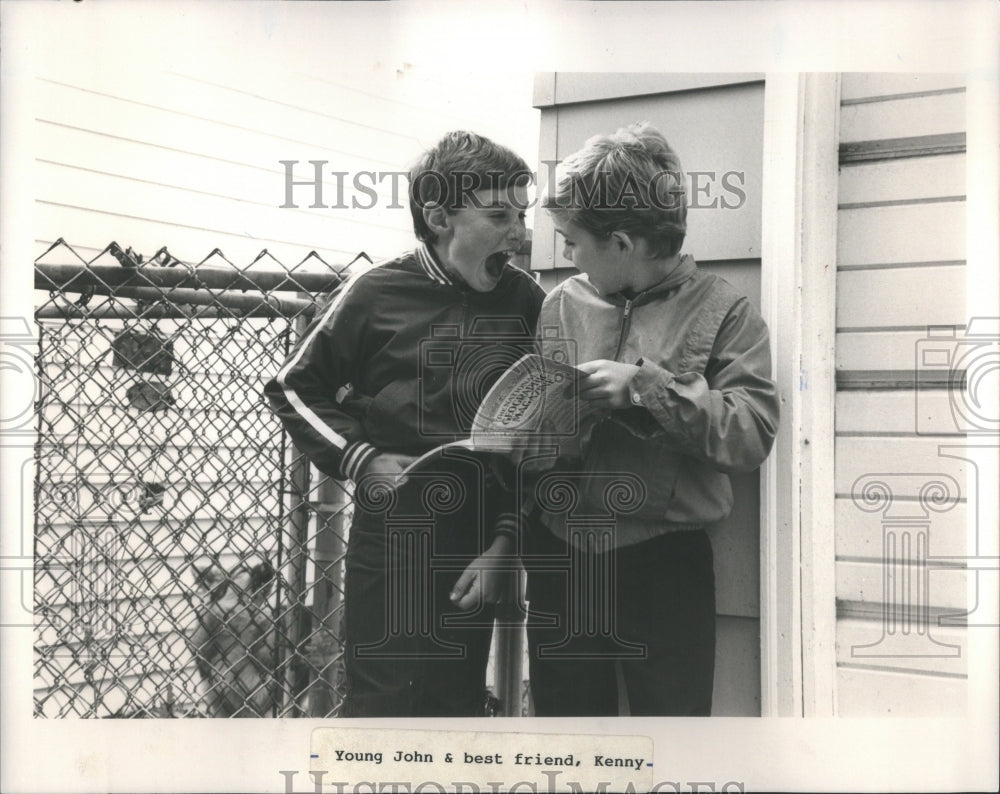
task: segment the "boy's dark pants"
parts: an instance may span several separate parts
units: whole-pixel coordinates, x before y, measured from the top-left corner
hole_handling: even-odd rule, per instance
[[[480,553],[479,522],[462,511],[430,525],[404,521],[396,523],[356,507],[348,542],[345,577],[345,666],[347,690],[340,717],[481,716],[484,710],[486,669],[492,633],[493,606],[463,613],[450,602],[450,590],[466,566]],[[445,625],[446,617],[460,617],[460,625]]]
[[[641,543],[601,553],[589,551],[570,554],[567,544],[543,527],[533,526],[526,539],[524,562],[528,572],[530,680],[536,716],[613,716],[619,713],[615,663],[620,664],[632,716],[709,716],[711,711],[715,647],[715,596],[712,547],[704,530],[669,533]]]

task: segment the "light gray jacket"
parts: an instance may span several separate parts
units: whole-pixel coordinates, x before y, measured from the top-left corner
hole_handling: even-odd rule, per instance
[[[548,478],[561,476],[574,484],[578,498],[569,510],[552,509],[539,487],[542,520],[561,535],[566,521],[613,516],[617,522],[615,545],[625,545],[670,531],[698,528],[726,517],[733,506],[733,492],[728,473],[756,470],[769,454],[778,426],[779,400],[772,374],[768,330],[758,311],[724,279],[697,269],[694,259],[686,254],[667,279],[632,298],[601,296],[583,275],[563,281],[545,299],[538,325],[543,355],[566,358],[572,365],[602,358],[641,364],[629,387],[633,407],[615,412],[593,429],[582,460],[561,459]]]

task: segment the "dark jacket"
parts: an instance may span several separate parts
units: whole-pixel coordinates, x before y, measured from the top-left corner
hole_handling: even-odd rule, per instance
[[[297,447],[321,471],[339,479],[356,479],[373,456],[383,450],[417,455],[448,441],[466,437],[480,399],[508,365],[533,347],[536,318],[545,293],[527,273],[508,265],[494,290],[479,293],[451,280],[424,245],[416,251],[353,276],[339,286],[295,346],[279,373],[264,386],[267,398]]]

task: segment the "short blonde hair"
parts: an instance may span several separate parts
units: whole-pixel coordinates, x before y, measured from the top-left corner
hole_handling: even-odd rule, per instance
[[[615,231],[622,231],[646,239],[651,255],[657,257],[673,256],[680,251],[686,232],[687,201],[684,176],[679,158],[661,133],[646,121],[621,128],[612,135],[591,137],[580,150],[567,157],[558,167],[556,179],[544,203],[545,209],[567,221],[575,223],[596,236],[606,237]]]

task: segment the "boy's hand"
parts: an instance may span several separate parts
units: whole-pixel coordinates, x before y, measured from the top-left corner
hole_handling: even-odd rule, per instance
[[[461,609],[470,609],[478,606],[482,603],[495,604],[500,602],[508,591],[513,564],[512,559],[502,559],[513,554],[514,547],[513,540],[506,536],[498,536],[489,549],[473,561],[461,575],[452,589],[450,597],[452,602]]]
[[[622,409],[630,406],[628,386],[634,376],[639,370],[639,366],[608,360],[595,360],[581,364],[576,368],[587,376],[580,382],[579,398],[592,402],[605,409]]]
[[[356,483],[357,488],[356,497],[363,505],[369,503],[373,505],[380,504],[384,496],[383,490],[394,491],[405,482],[405,478],[400,479],[399,475],[415,458],[407,455],[390,452],[382,452],[375,455],[368,463],[358,477]]]
[[[416,457],[398,453],[388,452],[382,452],[375,455],[369,462],[363,471],[363,475],[370,476],[383,475],[390,479],[394,478],[416,459]]]

